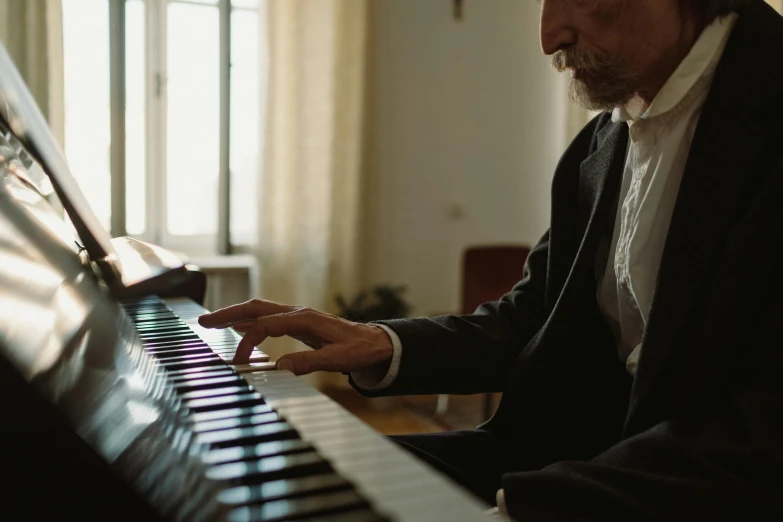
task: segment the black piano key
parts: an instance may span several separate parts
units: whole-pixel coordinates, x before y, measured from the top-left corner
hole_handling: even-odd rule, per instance
[[[250,407],[265,404],[260,394],[254,392],[230,396],[224,396],[209,398],[192,400],[184,403],[185,408],[195,413],[207,412],[229,408],[237,408]]]
[[[180,355],[185,355],[205,350],[212,352],[208,344],[192,342],[191,343],[176,344],[168,346],[145,346],[144,349],[147,353],[156,357],[159,359]]]
[[[344,490],[354,488],[351,484],[337,474],[323,474],[293,479],[283,479],[264,483],[253,486],[241,486],[230,488],[220,492],[218,496],[218,502],[227,506],[244,506],[266,502],[332,491]]]
[[[174,350],[186,346],[199,346],[206,347],[210,346],[199,339],[194,339],[189,341],[173,341],[157,342],[153,343],[145,341],[142,343],[146,351],[153,353],[157,351]]]
[[[218,356],[207,347],[189,347],[176,351],[169,351],[165,353],[157,354],[150,354],[161,363],[172,363],[186,361],[189,359]]]
[[[206,353],[195,353],[190,355],[181,355],[177,357],[167,357],[164,359],[158,359],[158,362],[164,369],[177,368],[182,364],[186,364],[188,368],[193,368],[194,366],[205,362],[212,366],[219,365],[225,366],[226,363],[218,355]],[[201,366],[207,366],[207,364],[201,364]]]
[[[167,373],[168,380],[173,383],[191,380],[196,380],[204,378],[211,378],[229,375],[237,375],[231,368],[224,366],[225,367],[210,368],[201,370],[197,369],[193,369],[177,371],[172,371]]]
[[[150,345],[144,345],[145,351],[151,355],[158,357],[162,355],[171,354],[182,353],[183,350],[194,349],[209,349],[210,347],[205,343],[198,341],[193,341],[185,343],[177,343],[158,345],[154,346]]]
[[[160,363],[164,364],[169,363],[186,362],[193,359],[208,357],[219,357],[206,347],[200,347],[191,349],[187,348],[181,351],[161,354],[152,354]]]
[[[299,438],[298,434],[292,426],[286,422],[278,422],[276,423],[264,424],[257,426],[224,430],[199,434],[197,435],[196,440],[200,443],[207,444],[213,448],[217,448],[248,445],[293,438]]]
[[[255,406],[239,408],[228,407],[224,409],[192,414],[189,418],[190,421],[195,423],[212,421],[229,418],[257,415],[268,413],[273,411],[270,405],[266,404],[260,404]]]
[[[218,349],[222,349],[235,348],[239,342],[241,338],[237,335],[238,336],[229,336],[225,332],[221,338],[217,338],[208,336],[204,336],[204,340],[211,346],[213,346]]]
[[[163,321],[145,324],[136,326],[137,331],[141,334],[160,332],[178,331],[184,328],[189,328],[186,323],[178,320],[174,320],[170,321]]]
[[[184,324],[174,330],[170,332],[166,331],[158,332],[152,331],[142,332],[141,334],[148,339],[154,339],[158,338],[165,339],[175,339],[179,338],[183,336],[196,336],[196,334],[190,327]]]
[[[161,346],[178,343],[182,344],[196,342],[203,342],[199,337],[194,335],[192,331],[188,332],[172,332],[156,333],[147,335],[139,334],[142,341],[145,346]]]
[[[193,332],[187,324],[180,321],[163,321],[161,322],[149,323],[145,325],[137,326],[137,330],[141,336],[164,335],[186,332]]]
[[[169,370],[178,370],[192,368],[205,368],[209,366],[216,366],[216,365],[225,367],[226,363],[218,356],[205,356],[197,357],[172,358],[159,361],[162,368]]]
[[[182,335],[193,335],[196,333],[186,324],[171,325],[164,328],[159,326],[156,322],[154,327],[150,324],[148,328],[142,328],[138,329],[139,333],[142,338],[152,339],[157,338],[175,338]]]
[[[315,452],[309,452],[263,458],[255,461],[244,461],[215,466],[207,469],[205,477],[217,481],[228,481],[236,484],[249,485],[259,484],[282,479],[290,479],[331,472],[331,467],[329,462]]]
[[[181,338],[176,336],[167,337],[155,336],[157,337],[145,336],[140,336],[145,347],[152,348],[163,348],[167,346],[173,346],[197,343],[203,343],[203,340],[198,337],[191,334],[182,334]]]
[[[236,346],[235,344],[232,348],[228,348],[222,349],[221,348],[213,349],[212,351],[216,354],[223,356],[233,356],[236,352]],[[251,357],[256,354],[255,353],[251,353]]]
[[[206,371],[211,367],[225,368],[226,364],[220,357],[205,357],[201,359],[192,360],[188,362],[182,362],[178,361],[166,363],[162,363],[161,365],[165,370],[170,371],[192,370],[197,371]]]
[[[183,348],[188,351],[177,350],[172,350],[169,346],[164,352],[159,354],[152,350],[145,348],[148,354],[159,360],[161,363],[174,362],[180,357],[191,355],[199,355],[201,350],[206,350],[205,355],[202,354],[203,357],[210,356],[218,356],[209,350],[208,346],[192,345]],[[189,351],[189,348],[193,348],[193,351]]]
[[[210,450],[201,455],[201,459],[204,464],[209,466],[247,460],[256,460],[260,458],[313,451],[313,447],[307,442],[301,439],[290,439],[245,446],[240,446]]]
[[[206,336],[206,340],[211,347],[221,348],[225,348],[236,347],[238,342],[238,338],[226,338],[222,336],[226,334],[222,334],[221,338],[217,339]]]
[[[296,520],[352,511],[369,507],[367,501],[353,491],[342,492],[285,500],[273,501],[257,506],[237,508],[228,513],[227,520],[231,522],[250,521],[273,522],[281,522],[289,520]]]
[[[328,462],[317,454],[310,444],[300,439],[295,429],[277,415],[258,393],[251,393],[251,389],[241,377],[221,359],[236,352],[236,341],[224,338],[203,339],[158,300],[151,300],[127,312],[136,320],[145,351],[156,358],[166,373],[166,378],[183,401],[184,420],[199,442],[211,447],[201,456],[212,478],[250,485],[250,502],[261,520],[303,519],[313,515],[328,515],[327,520],[351,517],[345,522],[361,522],[383,520],[366,508],[367,504],[352,488],[350,483],[333,473]],[[348,492],[352,497],[339,496]],[[237,506],[235,501],[226,505]]]
[[[228,418],[217,420],[202,422],[196,422],[191,425],[191,429],[196,433],[201,433],[235,428],[248,427],[275,422],[278,422],[282,420],[278,414],[273,412],[244,417]]]
[[[158,346],[162,343],[182,342],[183,343],[189,341],[202,341],[193,331],[185,333],[177,333],[169,335],[155,335],[147,336],[142,338],[144,344],[150,346]]]

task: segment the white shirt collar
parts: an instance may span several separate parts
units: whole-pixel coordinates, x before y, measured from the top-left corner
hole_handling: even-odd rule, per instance
[[[648,108],[640,97],[636,96],[623,106],[619,106],[614,109],[612,116],[614,122],[631,122],[641,119],[651,118],[669,112],[678,105],[702,78],[711,78],[728,41],[729,37],[738,17],[736,13],[718,19],[706,27],[690,51],[664,85]]]

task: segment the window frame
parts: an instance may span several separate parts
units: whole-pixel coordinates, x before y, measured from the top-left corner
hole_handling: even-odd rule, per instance
[[[115,236],[126,235],[126,192],[125,87],[126,51],[125,47],[126,1],[141,1],[145,9],[145,189],[145,231],[135,236],[139,239],[196,256],[224,255],[249,252],[253,247],[232,245],[230,231],[231,201],[230,195],[231,63],[231,13],[236,10],[258,12],[262,7],[260,1],[258,9],[242,6],[232,6],[231,0],[108,0],[109,4],[111,145],[111,233]],[[167,55],[168,6],[174,3],[188,4],[218,9],[219,25],[219,70],[220,78],[218,203],[217,208],[217,233],[213,235],[177,235],[169,233],[167,221],[167,130],[168,126]]]

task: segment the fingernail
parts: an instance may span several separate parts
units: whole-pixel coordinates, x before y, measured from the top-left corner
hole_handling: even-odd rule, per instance
[[[289,371],[293,372],[294,370],[294,366],[292,362],[292,361],[284,359],[280,360],[276,363],[276,370],[285,371]]]

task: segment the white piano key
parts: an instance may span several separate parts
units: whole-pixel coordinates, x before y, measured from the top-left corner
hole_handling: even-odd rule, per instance
[[[261,394],[266,402],[330,463],[341,476],[355,485],[360,493],[374,505],[377,511],[396,520],[407,522],[487,521],[486,507],[450,480],[414,457],[300,379],[285,371],[274,371],[274,363],[267,361],[233,366],[257,392]],[[225,349],[242,338],[232,330],[207,330],[198,325],[197,318],[206,311],[189,300],[170,299],[165,302],[206,344],[214,343],[224,355]]]
[[[165,304],[202,340],[211,347],[220,348],[236,348],[241,338],[236,332],[230,329],[217,330],[204,328],[198,324],[198,317],[207,311],[190,300],[179,298],[165,299]],[[274,364],[269,362],[269,356],[255,347],[251,354],[249,364],[237,365],[230,365],[234,351],[228,352],[220,351],[219,356],[238,372],[243,374],[261,371],[269,371],[274,369]]]

